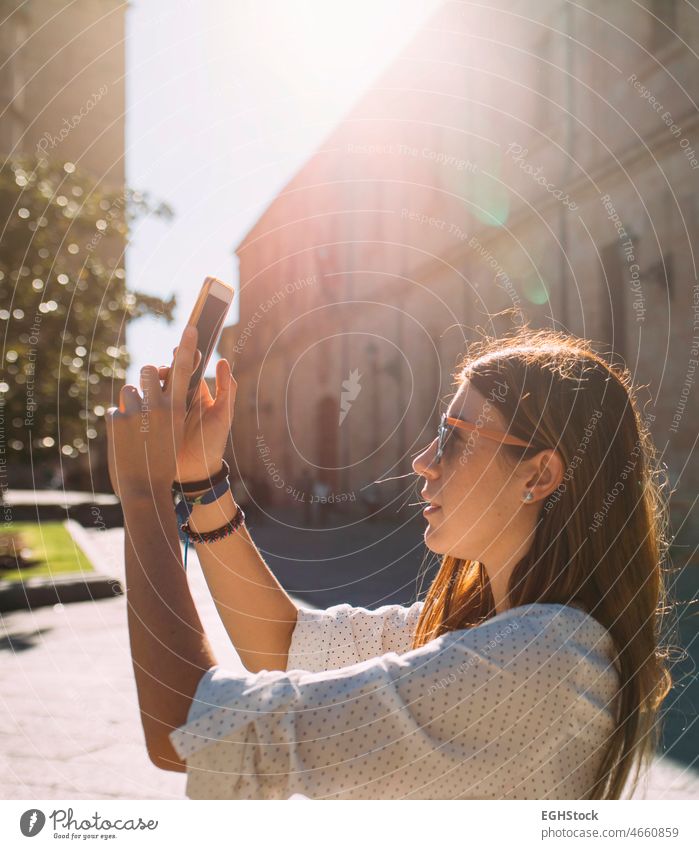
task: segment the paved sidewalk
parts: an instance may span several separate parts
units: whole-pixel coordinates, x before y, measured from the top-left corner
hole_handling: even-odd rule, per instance
[[[126,602],[123,597],[11,612],[0,616],[0,720],[0,799],[183,799],[186,774],[159,770],[150,763],[145,750],[129,647]],[[243,668],[220,620],[196,557],[188,553],[188,576],[194,598],[219,663],[230,668]],[[78,542],[95,566],[113,577],[124,580],[123,529],[87,531],[76,525]]]
[[[145,752],[129,649],[125,597],[13,612],[0,616],[0,706],[0,799],[175,799],[184,797],[185,774],[160,771],[151,764]],[[219,662],[226,667],[242,668],[221,623],[194,552],[188,552],[188,577],[195,601]],[[97,569],[124,580],[123,529],[89,530],[71,524],[76,539]],[[658,762],[635,798],[660,799],[699,799],[699,776],[667,760]]]

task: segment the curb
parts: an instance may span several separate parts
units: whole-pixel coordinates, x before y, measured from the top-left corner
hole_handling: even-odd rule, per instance
[[[81,525],[74,520],[68,519],[63,524],[73,540],[81,548],[95,570],[94,572],[81,572],[69,573],[53,578],[30,578],[22,582],[0,580],[0,613],[16,610],[31,610],[38,607],[115,597],[125,593],[120,581],[99,571],[99,564],[94,562],[94,554],[86,549],[85,542],[87,537]]]
[[[0,613],[15,610],[31,610],[37,607],[114,597],[124,593],[120,581],[97,573],[76,573],[60,578],[50,579],[32,578],[23,582],[0,581]]]
[[[105,552],[103,546],[95,545],[94,539],[90,532],[81,524],[77,521],[69,518],[64,521],[64,526],[72,538],[74,543],[80,548],[92,565],[95,572],[105,577],[112,578],[123,577],[123,571],[118,566],[110,571],[109,566],[105,562]],[[116,565],[112,562],[112,566]]]

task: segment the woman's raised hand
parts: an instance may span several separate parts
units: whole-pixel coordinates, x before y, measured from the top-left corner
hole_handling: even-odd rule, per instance
[[[146,495],[164,487],[169,491],[173,481],[188,482],[209,478],[219,471],[231,425],[237,385],[226,360],[219,360],[216,369],[216,397],[212,398],[207,385],[202,379],[193,399],[189,416],[185,417],[187,388],[201,356],[196,347],[196,328],[187,327],[175,354],[172,367],[143,366],[140,375],[141,396],[137,387],[129,383],[121,388],[118,407],[110,407],[106,412],[105,422],[107,434],[109,475],[115,492],[120,497]],[[165,386],[160,385],[171,369],[173,373]]]
[[[196,327],[186,327],[172,367],[172,378],[164,388],[160,383],[158,369],[153,365],[144,365],[140,374],[141,395],[136,385],[126,384],[121,388],[118,407],[111,407],[106,411],[105,420],[107,438],[109,475],[116,494],[121,498],[141,496],[154,497],[154,493],[168,491],[179,472],[176,459],[180,456],[185,427],[186,394],[196,360]]]
[[[210,478],[221,469],[222,461],[228,437],[231,430],[237,384],[232,374],[227,360],[221,358],[216,365],[216,382],[215,395],[213,399],[208,386],[203,377],[193,399],[190,412],[185,421],[184,432],[177,455],[177,480],[183,483]],[[163,382],[171,369],[166,366],[161,366],[158,370],[158,378]],[[201,355],[198,348],[193,371],[197,368]]]

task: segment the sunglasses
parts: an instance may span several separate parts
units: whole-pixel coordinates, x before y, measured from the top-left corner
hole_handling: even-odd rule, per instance
[[[438,433],[438,442],[437,451],[434,458],[434,463],[440,463],[447,443],[455,428],[478,433],[482,436],[496,441],[500,443],[526,447],[530,447],[530,443],[526,441],[510,435],[482,427],[472,422],[448,416],[444,412],[441,417]]]

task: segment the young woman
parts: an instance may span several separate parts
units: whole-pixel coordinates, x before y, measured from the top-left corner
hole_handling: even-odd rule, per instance
[[[148,366],[142,372],[143,399],[134,386],[123,388],[120,407],[109,410],[110,474],[124,506],[130,638],[144,730],[151,761],[163,769],[187,771],[190,798],[286,798],[296,792],[315,798],[377,798],[616,799],[632,793],[629,778],[651,759],[658,741],[658,711],[671,686],[666,653],[659,646],[659,618],[665,603],[662,568],[667,518],[655,452],[627,373],[609,365],[582,340],[558,333],[525,329],[471,346],[454,375],[456,389],[434,441],[414,459],[413,469],[423,480],[426,548],[444,557],[425,599],[407,607],[388,605],[372,611],[341,604],[326,610],[297,609],[267,567],[244,526],[216,541],[197,543],[197,553],[220,616],[249,674],[223,670],[216,662],[191,599],[182,563],[170,488],[173,479],[192,482],[216,477],[233,416],[236,384],[225,361],[218,362],[215,400],[202,382],[195,415],[183,425],[184,396],[194,360],[195,342],[186,332],[173,362],[173,379],[165,391],[159,383],[168,369]],[[239,514],[229,490],[211,503],[193,506],[189,526],[194,533],[212,532]]]

